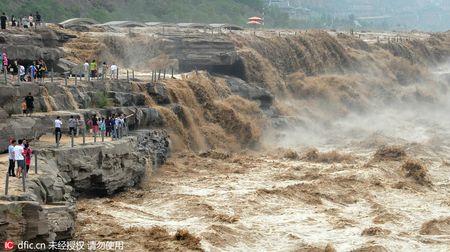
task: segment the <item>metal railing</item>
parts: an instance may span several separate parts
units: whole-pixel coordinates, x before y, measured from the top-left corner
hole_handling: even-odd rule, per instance
[[[59,82],[64,84],[65,86],[73,84],[75,86],[84,82],[111,80],[127,80],[127,83],[131,84],[131,81],[136,80],[135,69],[127,69],[121,74],[119,67],[115,72],[106,73],[109,71],[103,71],[103,73],[92,76],[90,72],[85,72],[71,73],[67,72],[57,78],[52,67],[51,70],[45,74],[43,78],[32,78],[31,82],[25,81],[25,83],[35,83],[39,84]],[[153,70],[151,72],[151,81],[154,82],[161,79],[166,79],[170,70],[171,74],[170,77],[174,78],[175,71],[174,67],[167,67],[169,68]],[[4,84],[10,83],[14,83],[17,85],[21,85],[24,81],[21,80],[21,76],[17,73],[18,74],[14,74],[8,73],[7,69],[3,69],[3,77],[1,82]]]
[[[119,126],[113,126],[110,131],[101,130],[98,132],[93,132],[92,135],[93,142],[91,143],[104,142],[107,137],[111,137],[112,141],[120,139],[126,136],[129,136],[129,127],[128,122],[124,124]],[[77,145],[76,144],[75,140],[76,136],[73,131],[69,133],[70,140],[70,144],[69,146],[73,148]],[[61,132],[57,132],[55,136],[56,142],[56,146],[58,149],[61,145],[61,141],[62,134]],[[86,128],[81,129],[82,145],[86,145],[87,143]],[[110,136],[108,136],[107,132],[108,132]],[[99,140],[97,139],[100,138]]]
[[[118,127],[114,127],[111,131],[111,137],[112,141],[118,140],[124,137],[129,136],[129,127],[127,123]],[[26,192],[26,187],[28,175],[29,171],[27,171],[25,166],[22,171],[22,188],[23,192]],[[38,160],[39,150],[33,150],[34,166],[34,174],[38,175]],[[9,172],[7,172],[5,178],[5,195],[9,195]],[[56,144],[57,148],[61,147],[60,140],[62,136],[62,132],[57,132],[55,136]],[[72,148],[76,146],[74,139],[75,139],[75,135],[73,131],[70,134],[71,139],[70,142],[70,147]],[[106,136],[106,131],[101,131],[98,135],[100,138],[102,143],[105,142]],[[82,145],[87,145],[86,136],[86,128],[82,132],[82,141],[83,141]],[[97,143],[97,135],[95,132],[93,135],[93,143]],[[155,154],[155,160],[154,164],[157,168],[157,157]]]

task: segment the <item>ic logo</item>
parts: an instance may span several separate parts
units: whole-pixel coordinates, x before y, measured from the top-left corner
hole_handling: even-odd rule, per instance
[[[12,240],[9,240],[5,241],[4,245],[4,249],[7,251],[14,249],[15,244]]]

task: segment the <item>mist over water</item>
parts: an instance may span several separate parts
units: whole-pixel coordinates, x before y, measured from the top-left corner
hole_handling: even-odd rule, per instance
[[[369,102],[372,106],[363,111],[351,111],[343,116],[336,116],[332,119],[319,119],[303,120],[299,123],[291,122],[286,129],[280,131],[274,130],[265,135],[266,143],[274,144],[279,147],[303,147],[342,148],[368,141],[383,138],[384,144],[417,143],[426,143],[438,139],[445,141],[450,135],[450,93],[446,91],[449,86],[450,64],[443,64],[438,67],[433,68],[429,72],[434,83],[439,83],[439,85],[431,85],[427,83],[418,83],[406,88],[413,91],[419,89],[434,95],[431,102],[418,99],[412,100],[402,100],[400,94],[397,101],[387,105],[380,102],[384,97],[369,97]],[[334,110],[331,103],[331,107],[325,108],[321,107],[324,113]],[[435,89],[440,85],[445,87],[444,91]],[[298,114],[302,119],[305,115]],[[294,105],[297,101],[291,101]]]

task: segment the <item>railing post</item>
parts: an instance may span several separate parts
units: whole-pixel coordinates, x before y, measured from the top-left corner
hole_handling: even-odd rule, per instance
[[[35,150],[34,152],[34,156],[35,170],[35,174],[38,174],[38,157],[37,159],[38,155],[38,151]]]
[[[84,146],[86,142],[85,141],[85,137],[86,129],[85,125],[83,125],[82,136],[83,140],[83,144]]]
[[[75,86],[77,86],[77,82],[79,81],[77,81],[78,77],[78,73],[76,76],[75,74]]]
[[[121,69],[117,68],[116,78],[118,81],[119,77],[119,70]]]
[[[51,73],[51,83],[53,83],[54,79],[54,70],[52,66]]]
[[[127,70],[127,79],[128,85],[130,83],[129,72],[128,68]]]
[[[65,86],[67,86],[68,82],[67,77],[67,73],[64,73],[64,78]]]
[[[9,174],[7,171],[5,179],[5,195],[8,195],[9,183]]]
[[[71,134],[71,146],[73,149],[74,145],[74,132],[72,129]]]
[[[104,133],[106,132],[102,131],[101,132],[101,138],[103,143],[104,141],[105,134]]]
[[[172,66],[171,71],[171,77],[173,80],[174,76],[174,70]]]
[[[97,137],[97,133],[95,131],[94,133],[94,143],[96,143]]]
[[[7,83],[7,68],[3,66],[4,72],[4,79],[6,85]]]
[[[133,68],[132,73],[132,80],[136,79],[135,78],[135,72]]]
[[[26,190],[26,182],[27,172],[25,167],[22,172],[22,180],[23,192],[27,191]]]

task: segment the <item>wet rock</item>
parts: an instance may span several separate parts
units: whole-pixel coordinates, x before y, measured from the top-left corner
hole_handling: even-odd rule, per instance
[[[170,104],[170,98],[169,98],[167,90],[163,84],[159,83],[149,83],[146,85],[148,94],[159,104],[162,105],[166,104]]]
[[[30,63],[42,57],[47,63],[49,65],[58,61],[63,55],[63,51],[58,47],[62,45],[59,41],[59,37],[51,30],[43,27],[36,32],[32,31],[26,32],[16,33],[9,31],[0,33],[3,38],[5,43],[2,45],[8,53],[9,58],[23,62]]]
[[[175,50],[167,50],[168,54],[173,58],[178,59],[180,71],[185,72],[196,70],[213,70],[222,67],[230,67],[239,59],[234,45],[232,41],[218,37],[193,36],[181,37],[172,36],[167,38],[169,44],[166,49],[175,48]]]
[[[108,97],[112,97],[111,98],[116,106],[144,106],[145,104],[145,96],[142,94],[137,94],[121,92],[108,92]]]
[[[63,200],[65,192],[64,184],[71,184],[76,192],[81,194],[110,195],[125,188],[133,186],[140,182],[140,178],[145,174],[147,159],[137,151],[137,147],[136,139],[132,138],[126,138],[118,141],[87,146],[77,146],[73,148],[63,148],[44,151],[41,155],[42,167],[58,172],[58,176],[55,176],[54,172],[41,176],[41,181],[44,187],[47,191],[47,201]],[[61,179],[60,176],[68,181]]]
[[[168,135],[165,130],[140,130],[132,133],[137,136],[137,140],[138,144],[137,148],[139,152],[140,152],[144,155],[152,157],[154,163],[156,158],[158,164],[160,165],[165,163],[167,159],[170,155],[170,144]]]
[[[228,85],[232,92],[244,98],[251,100],[259,101],[261,109],[266,109],[270,108],[273,102],[274,96],[270,92],[265,89],[260,87],[255,84],[251,84],[246,82],[241,79],[232,77],[226,77],[226,81]]]
[[[66,59],[62,59],[64,58],[60,59],[59,59],[56,64],[54,70],[56,72],[73,74],[77,74],[79,72],[72,72],[72,70],[76,68],[78,66],[77,64]]]
[[[53,241],[68,240],[72,238],[75,230],[75,213],[73,204],[69,206],[63,205],[47,205],[42,207],[47,213],[47,217],[49,225],[49,240]]]
[[[37,202],[0,202],[0,218],[1,222],[0,229],[0,238],[3,242],[8,239],[16,240],[41,241],[45,240],[49,231],[47,222],[42,208]]]
[[[0,240],[4,241],[8,239],[16,241],[42,242],[51,241],[58,241],[70,238],[74,234],[75,221],[73,207],[64,205],[55,206],[45,205],[41,206],[39,203],[30,201],[12,202],[14,201],[0,201]]]
[[[186,127],[190,126],[188,124],[188,123],[184,110],[181,104],[176,103],[171,105],[171,108],[173,112],[177,117],[183,124]]]

